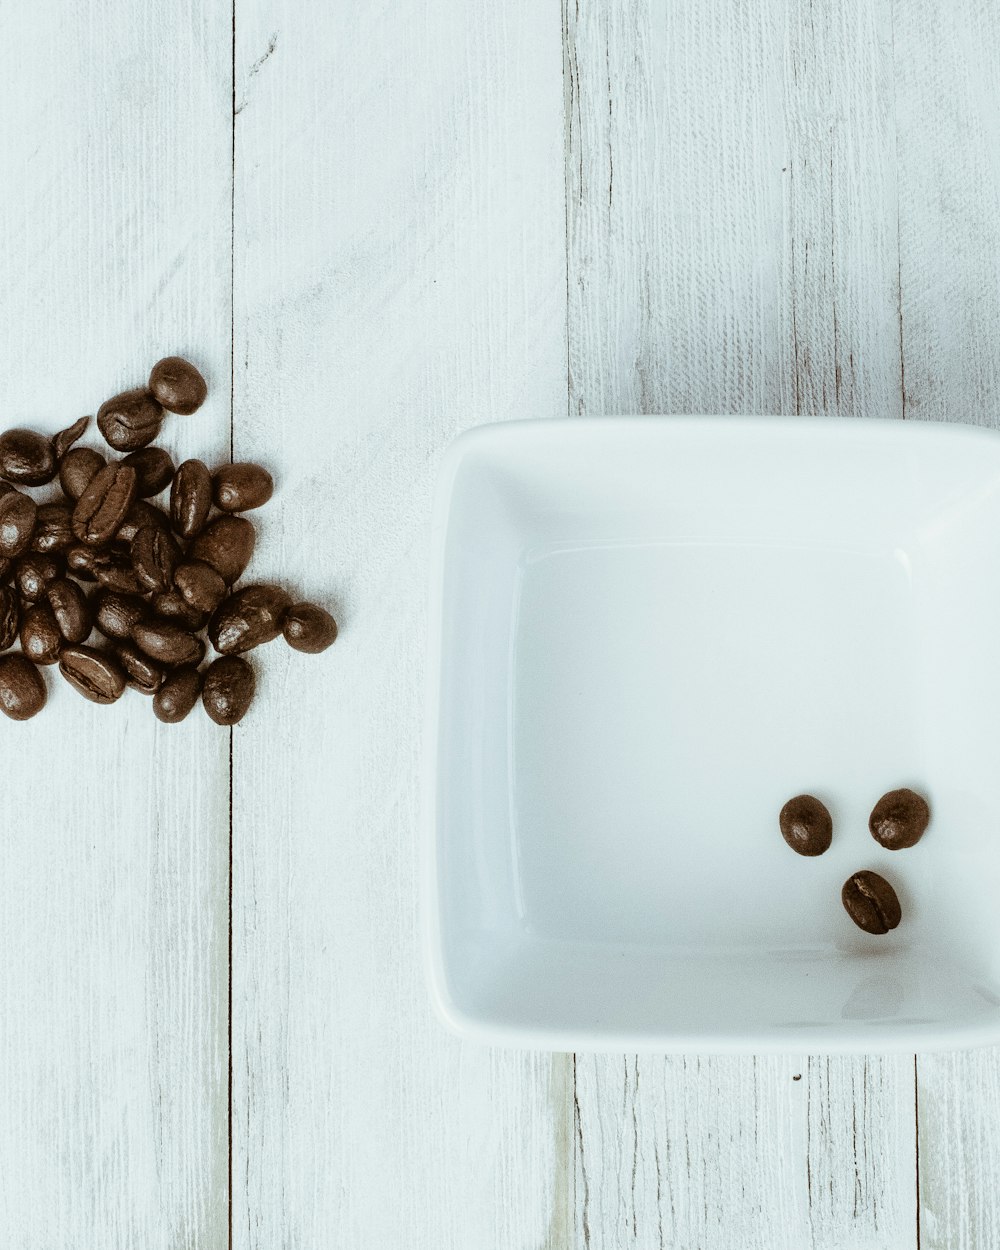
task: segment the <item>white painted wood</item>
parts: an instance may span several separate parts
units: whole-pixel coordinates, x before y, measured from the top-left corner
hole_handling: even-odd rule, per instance
[[[145,699],[131,692],[113,709],[94,708],[49,672],[50,705],[30,724],[0,723],[4,785],[0,887],[0,1242],[24,1250],[95,1247],[219,1250],[226,1243],[228,737],[199,717],[180,727],[158,726]],[[4,426],[21,423],[53,432],[126,385],[141,384],[158,355],[179,350],[204,365],[213,393],[202,414],[170,422],[164,442],[181,453],[221,454],[228,444],[230,311],[228,7],[208,3],[195,11],[111,1],[100,7],[47,2],[5,6],[0,68],[4,105],[0,247],[0,384]]]
[[[431,484],[442,447],[459,428],[492,419],[562,414],[566,399],[562,60],[558,5],[524,0],[492,7],[442,3],[277,6],[242,0],[237,13],[236,456],[261,459],[274,468],[278,493],[263,514],[256,569],[334,607],[344,628],[333,650],[319,658],[300,656],[276,642],[260,657],[258,705],[234,734],[234,1244],[242,1250],[316,1246],[455,1248],[562,1247],[568,1243],[571,1076],[566,1057],[507,1054],[459,1044],[432,1017],[422,978],[417,925],[418,805],[427,524]]]

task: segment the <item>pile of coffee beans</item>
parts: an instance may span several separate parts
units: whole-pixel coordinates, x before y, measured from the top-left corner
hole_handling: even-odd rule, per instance
[[[41,668],[53,665],[78,692],[95,703],[112,704],[130,687],[151,697],[155,716],[169,724],[185,719],[199,698],[215,723],[232,726],[243,718],[254,696],[256,677],[244,653],[281,635],[294,650],[321,653],[337,639],[337,622],[322,606],[296,602],[284,589],[271,585],[236,586],[247,570],[255,547],[255,528],[243,514],[267,503],[273,492],[272,476],[258,464],[226,464],[212,470],[195,458],[176,467],[166,450],[152,445],[168,413],[191,415],[203,404],[208,389],[198,369],[179,357],[169,357],[154,365],[147,386],[115,396],[99,408],[96,424],[106,443],[122,457],[76,445],[90,424],[86,416],[51,438],[23,428],[0,434],[0,710],[14,720],[27,720],[43,709],[48,695]],[[40,501],[26,491],[56,482],[63,496]],[[219,656],[205,666],[206,637]],[[153,500],[169,488],[166,508]]]
[[[884,849],[898,850],[912,847],[921,839],[930,822],[930,808],[924,797],[909,789],[897,789],[883,795],[872,810],[869,820],[869,832]],[[901,919],[901,907],[894,888],[884,877],[870,870],[863,870],[853,874],[843,885],[841,895],[843,906],[854,923],[870,934],[884,934],[897,927]],[[779,815],[779,829],[786,843],[800,855],[812,857],[822,854],[831,846],[833,829],[831,814],[821,801],[809,794],[800,794],[784,804]]]

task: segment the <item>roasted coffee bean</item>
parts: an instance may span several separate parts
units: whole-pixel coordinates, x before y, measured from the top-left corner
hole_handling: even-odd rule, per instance
[[[201,374],[190,362],[176,356],[162,359],[153,367],[149,379],[149,389],[163,408],[175,414],[190,415],[201,406],[207,395],[207,386]]]
[[[168,452],[158,447],[147,447],[130,454],[124,458],[124,463],[129,465],[135,470],[137,477],[137,497],[142,498],[153,496],[159,493],[169,485],[174,475],[174,464]]]
[[[147,607],[139,597],[108,591],[101,591],[96,600],[96,626],[106,637],[124,640],[131,639],[133,627],[146,619],[148,615]]]
[[[207,623],[209,614],[198,610],[190,606],[178,591],[172,590],[152,595],[151,605],[156,615],[191,632],[201,631]]]
[[[13,720],[22,721],[30,718],[42,710],[46,702],[47,692],[44,680],[36,667],[21,653],[0,656],[0,710]]]
[[[891,884],[875,872],[864,870],[853,874],[844,884],[842,891],[843,904],[852,920],[862,929],[870,934],[884,934],[897,927],[901,918],[901,910],[898,898]]]
[[[89,603],[83,592],[75,582],[66,577],[50,584],[47,589],[47,600],[63,639],[70,643],[79,643],[85,641],[92,629],[92,615]]]
[[[83,434],[89,425],[91,417],[85,416],[79,419],[70,426],[57,433],[52,440],[52,448],[57,461],[61,461],[72,446]]]
[[[235,725],[242,719],[251,704],[255,690],[255,679],[253,671],[248,662],[238,656],[228,655],[215,660],[205,672],[202,691],[202,701],[208,715],[216,724],[227,726]]]
[[[77,580],[95,581],[94,565],[99,553],[92,547],[82,543],[71,546],[65,553],[67,568]]]
[[[163,415],[163,408],[148,391],[142,388],[128,391],[116,396],[102,405],[97,414],[98,428],[110,446],[119,451],[130,452],[145,446],[154,440],[160,431]]]
[[[337,623],[332,615],[317,605],[306,603],[298,603],[289,608],[283,619],[282,632],[289,645],[301,652],[313,654],[322,652],[332,645],[338,635]]]
[[[169,516],[164,510],[145,500],[137,499],[130,508],[116,535],[118,541],[131,544],[141,528],[151,527],[161,529],[171,534],[171,525]]]
[[[126,687],[127,676],[117,658],[111,653],[82,645],[64,647],[59,658],[60,672],[78,692],[88,699],[99,704],[110,704],[120,698]]]
[[[33,551],[41,553],[50,553],[64,551],[74,544],[74,535],[72,527],[72,507],[66,500],[60,500],[43,504],[37,508],[36,519],[31,545]]]
[[[779,826],[782,836],[791,849],[801,855],[811,857],[820,855],[828,849],[832,840],[832,821],[829,811],[819,800],[809,794],[802,794],[791,799],[784,804],[779,815]]]
[[[65,495],[75,501],[82,495],[97,472],[104,468],[107,462],[99,452],[87,447],[70,449],[60,461],[59,474],[59,481]]]
[[[65,570],[62,558],[57,555],[44,553],[28,553],[18,557],[14,567],[14,581],[21,598],[27,602],[35,602],[43,596],[48,585],[64,575]]]
[[[0,493],[0,557],[9,558],[18,555],[30,546],[36,518],[37,508],[33,499],[13,489]]]
[[[96,546],[108,543],[115,535],[122,523],[133,501],[136,484],[135,470],[120,462],[107,465],[95,475],[77,502],[72,518],[72,531],[80,541]]]
[[[209,637],[216,650],[222,654],[239,654],[276,638],[281,631],[284,616],[291,605],[290,596],[278,587],[257,584],[238,591],[220,605],[210,621],[208,629]]]
[[[12,588],[3,586],[0,590],[0,652],[5,651],[11,647],[17,639],[20,623],[20,613],[17,592]]]
[[[922,838],[930,819],[930,809],[925,799],[914,791],[904,788],[885,793],[874,807],[869,820],[869,829],[876,841],[889,850],[905,849],[913,846]]]
[[[46,665],[56,663],[64,640],[51,609],[45,600],[27,607],[22,614],[20,637],[22,651],[35,664]]]
[[[198,664],[204,656],[204,645],[202,641],[178,625],[162,621],[150,621],[137,624],[132,629],[132,638],[144,653],[161,663],[170,666],[186,664]]]
[[[174,574],[174,586],[188,604],[195,610],[209,614],[215,610],[226,596],[228,589],[220,574],[208,564],[200,561],[178,564]]]
[[[131,549],[132,566],[144,590],[159,592],[168,590],[173,584],[174,571],[181,559],[181,552],[174,538],[169,532],[152,525],[139,530],[132,542]]]
[[[177,470],[171,485],[170,500],[170,513],[174,530],[185,539],[192,539],[202,530],[210,510],[212,499],[211,477],[205,464],[196,458],[182,463]]]
[[[253,554],[255,543],[255,531],[251,522],[242,517],[225,515],[218,517],[209,523],[193,543],[188,554],[189,559],[203,561],[217,570],[228,585],[236,582],[248,566]]]
[[[103,588],[123,594],[137,595],[144,593],[145,589],[134,568],[127,550],[113,549],[96,553],[92,571],[97,581]]]
[[[169,672],[153,698],[153,711],[157,718],[164,723],[176,723],[182,721],[194,707],[201,692],[202,676],[195,666],[183,666]]]
[[[12,429],[0,435],[0,476],[19,485],[34,487],[46,484],[55,477],[57,469],[56,456],[50,440],[42,435],[26,429]]]
[[[128,685],[141,693],[154,695],[163,682],[165,674],[164,668],[141,651],[131,641],[123,641],[114,647],[115,656],[127,675]]]
[[[213,474],[213,495],[216,506],[223,512],[232,513],[247,511],[260,507],[272,497],[274,485],[271,475],[261,466],[250,463],[236,463],[220,467]]]

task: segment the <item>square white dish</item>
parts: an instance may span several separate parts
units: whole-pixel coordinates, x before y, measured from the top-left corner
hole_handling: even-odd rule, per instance
[[[638,417],[513,423],[476,429],[455,441],[442,471],[434,515],[426,781],[425,931],[429,983],[440,1014],[456,1031],[488,1042],[537,1048],[722,1052],[908,1050],[1000,1043],[1000,435],[970,427],[837,419]],[[868,812],[884,792],[908,784],[928,797],[933,819],[921,843],[907,851],[887,852],[868,834]],[[880,871],[897,889],[904,915],[898,929],[878,938],[857,930],[840,904],[841,883],[856,869]],[[817,859],[795,855],[780,837],[776,816],[785,800],[802,791],[820,796],[834,816],[833,846]]]

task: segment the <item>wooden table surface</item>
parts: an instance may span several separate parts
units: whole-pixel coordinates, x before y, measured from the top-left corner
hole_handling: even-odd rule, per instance
[[[675,1250],[993,1250],[1000,1245],[1000,1055],[995,1051],[882,1058],[633,1058],[493,1052],[453,1040],[433,1018],[421,978],[416,888],[428,502],[442,448],[464,426],[509,418],[633,412],[822,413],[997,424],[1000,381],[1000,8],[986,0],[670,0],[352,1],[203,0],[201,4],[6,0],[0,57],[5,175],[0,200],[3,422],[54,430],[144,376],[160,354],[190,354],[210,380],[210,400],[196,417],[171,419],[164,443],[179,455],[264,460],[279,488],[263,514],[255,570],[332,605],[343,637],[318,660],[275,644],[261,656],[258,704],[232,734],[195,715],[180,727],[159,726],[140,695],[94,709],[54,678],[50,708],[29,725],[1,724],[3,847],[0,875],[0,1234],[22,1250],[341,1250],[548,1250],[665,1247]]]

